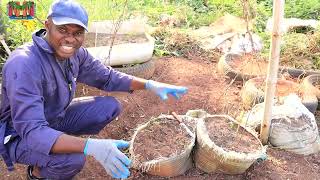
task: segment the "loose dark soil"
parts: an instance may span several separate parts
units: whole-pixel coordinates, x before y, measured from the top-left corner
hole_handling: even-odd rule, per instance
[[[205,125],[207,129],[210,139],[218,146],[222,148],[227,151],[232,151],[245,153],[249,153],[254,152],[262,148],[259,142],[253,135],[248,132],[243,128],[231,122],[227,118],[221,117],[211,117],[205,119]]]
[[[138,35],[122,34],[112,35],[114,34],[110,34],[96,33],[98,34],[92,33],[86,33],[84,46],[86,47],[105,46],[109,45],[110,46],[113,40],[113,35],[114,37],[114,40],[113,45],[116,45],[126,43],[138,43],[147,42],[148,40],[145,35]]]
[[[175,120],[163,118],[149,124],[150,125],[138,132],[134,140],[133,144],[134,160],[139,164],[148,161],[152,160],[156,160],[173,157],[173,156],[178,155],[184,152],[188,146],[192,143],[192,138],[188,134],[184,128]]]

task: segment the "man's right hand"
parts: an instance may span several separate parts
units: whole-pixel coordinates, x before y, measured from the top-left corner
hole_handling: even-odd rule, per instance
[[[91,139],[89,138],[86,143],[84,150],[84,154],[93,156],[97,161],[101,163],[109,175],[110,175],[114,178],[119,178],[124,179],[131,175],[130,174],[129,167],[131,163],[131,161],[126,155],[122,153],[119,149],[127,148],[129,146],[129,142],[121,140],[101,139]]]

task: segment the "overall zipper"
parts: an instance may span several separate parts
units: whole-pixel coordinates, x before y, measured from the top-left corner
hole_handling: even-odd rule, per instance
[[[70,63],[70,59],[66,59],[66,64],[64,64],[63,70],[62,67],[59,63],[58,65],[60,67],[61,73],[62,73],[66,83],[67,83],[67,86],[69,90],[69,97],[68,101],[67,106],[69,105],[72,99],[72,80],[73,79],[69,80],[67,76],[69,76],[70,70],[72,74],[72,79],[73,77],[73,74]],[[56,60],[58,64],[59,62],[59,60],[57,59]]]

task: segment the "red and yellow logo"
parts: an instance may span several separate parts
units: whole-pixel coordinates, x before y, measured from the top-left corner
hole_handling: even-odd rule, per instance
[[[28,1],[24,0],[23,2],[17,1],[12,1],[8,2],[7,6],[8,10],[8,15],[10,19],[33,19],[35,15],[35,6],[36,8],[34,1],[30,0]]]

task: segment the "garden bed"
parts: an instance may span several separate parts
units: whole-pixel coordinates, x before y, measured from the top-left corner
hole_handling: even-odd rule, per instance
[[[166,114],[169,110],[173,110],[179,114],[183,114],[196,107],[204,109],[208,112],[218,114],[229,114],[233,112],[238,112],[241,101],[240,95],[241,83],[237,83],[230,86],[223,76],[217,74],[216,69],[211,69],[217,65],[211,61],[206,61],[197,56],[192,59],[176,58],[166,58],[158,59],[157,66],[153,79],[161,82],[165,82],[177,85],[184,85],[188,87],[189,92],[178,101],[171,99],[164,102],[150,91],[136,91],[132,94],[122,93],[107,93],[91,88],[87,91],[83,91],[82,86],[78,86],[77,96],[92,95],[107,95],[116,97],[121,103],[123,110],[118,119],[107,125],[99,134],[94,136],[97,138],[106,138],[131,140],[133,134],[138,125],[146,123],[153,116],[161,113]],[[268,157],[266,161],[255,163],[244,173],[240,175],[228,175],[220,172],[214,173],[206,173],[194,167],[181,176],[171,179],[233,179],[237,180],[248,179],[317,179],[320,175],[320,154],[316,154],[307,156],[298,155],[290,152],[273,148],[268,148],[267,153]],[[112,180],[107,174],[102,166],[92,158],[88,156],[84,169],[74,179]],[[20,180],[25,179],[26,167],[18,164],[17,169],[14,173],[10,173],[5,170],[1,172],[3,177],[10,179]],[[158,180],[162,180],[166,178],[148,174],[132,168],[129,180],[143,179]],[[0,163],[1,169],[6,168],[4,163]],[[320,120],[318,120],[318,125],[320,125]]]

